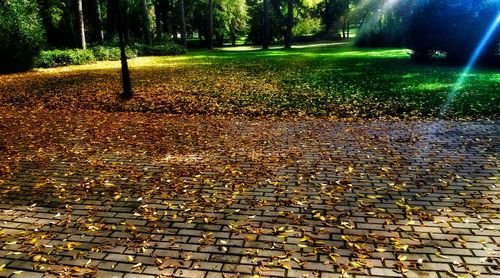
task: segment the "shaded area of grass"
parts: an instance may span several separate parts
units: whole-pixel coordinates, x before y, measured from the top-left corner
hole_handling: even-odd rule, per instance
[[[0,102],[21,105],[41,105],[52,108],[71,107],[102,110],[155,112],[265,115],[303,114],[324,116],[357,117],[407,116],[430,117],[438,116],[445,100],[462,72],[462,68],[439,65],[424,65],[412,63],[405,49],[357,49],[342,43],[295,48],[291,50],[274,49],[267,52],[250,48],[231,48],[213,51],[193,51],[186,56],[176,57],[144,57],[131,60],[132,77],[136,94],[134,99],[126,103],[117,102],[116,96],[120,89],[119,63],[108,62],[85,66],[78,66],[13,75],[0,76]],[[449,111],[450,117],[499,117],[500,95],[500,71],[493,69],[479,69],[472,72],[451,104]]]

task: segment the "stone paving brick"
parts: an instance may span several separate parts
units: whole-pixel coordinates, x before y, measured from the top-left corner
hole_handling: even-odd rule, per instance
[[[373,268],[369,270],[371,275],[387,277],[401,277],[401,275],[395,272],[394,271],[393,269],[379,268]]]
[[[366,257],[366,262],[374,268],[348,272],[354,277],[402,277],[393,270],[400,255],[408,262],[423,259],[418,270],[409,270],[408,277],[447,277],[446,270],[466,275],[465,269],[454,265],[455,261],[463,262],[486,277],[497,277],[500,220],[492,216],[499,210],[498,168],[497,161],[500,138],[498,123],[478,122],[417,122],[369,120],[365,122],[319,119],[269,120],[236,118],[230,120],[218,119],[228,139],[220,144],[216,153],[204,149],[212,138],[193,144],[192,153],[200,153],[200,160],[179,159],[173,162],[155,158],[138,150],[138,146],[128,146],[132,156],[98,150],[93,157],[102,163],[98,171],[84,172],[85,163],[71,157],[37,162],[21,159],[16,173],[6,186],[22,185],[20,191],[0,195],[0,264],[7,264],[0,277],[20,269],[38,276],[43,272],[33,272],[33,253],[26,255],[32,245],[23,233],[36,233],[38,246],[50,246],[52,263],[62,267],[77,266],[97,266],[99,277],[154,277],[159,275],[203,278],[231,276],[240,273],[240,277],[250,277],[255,273],[268,277],[313,277],[316,270],[323,277],[340,277],[339,271],[331,264],[325,264],[333,253],[338,263],[351,266],[358,254]],[[45,191],[35,189],[35,183],[42,181],[67,184],[69,193],[83,181],[104,184],[104,179],[115,184],[116,188],[96,187],[80,200],[68,198],[71,209],[56,195],[57,187],[47,187]],[[157,182],[177,194],[174,198],[159,195],[149,186]],[[200,127],[199,118],[194,117],[181,123],[194,128],[218,129],[211,123]],[[158,220],[152,222],[140,214],[144,208],[157,212]],[[140,126],[133,122],[122,132],[133,136]],[[167,117],[163,123],[173,129],[182,128]],[[73,250],[66,250],[70,241],[82,243]],[[174,265],[160,270],[159,261]],[[18,149],[27,157],[33,154],[29,149]],[[113,198],[118,187],[122,195],[117,201]],[[54,237],[40,239],[42,231]],[[244,191],[234,189],[237,183],[243,185]],[[215,196],[221,196],[213,205],[209,200]],[[280,267],[282,260],[293,269]],[[173,187],[173,183],[182,185],[182,191]],[[141,144],[155,143],[142,138]],[[242,222],[243,230],[233,227]],[[71,213],[70,222],[62,221]],[[204,195],[206,199],[196,198],[196,194]],[[154,192],[147,196],[142,191]]]
[[[196,278],[202,278],[206,275],[206,271],[194,270],[188,270],[180,269],[176,271],[175,270],[174,276],[177,277]]]

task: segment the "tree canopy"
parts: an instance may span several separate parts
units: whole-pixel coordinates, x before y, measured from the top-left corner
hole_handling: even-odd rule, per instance
[[[242,43],[260,45],[266,40],[271,44],[284,44],[288,47],[297,42],[321,40],[345,40],[354,37],[357,46],[377,47],[394,46],[412,48],[415,58],[432,58],[436,54],[445,55],[449,60],[464,61],[470,56],[481,37],[494,19],[500,9],[500,1],[495,0],[297,0],[86,0],[0,0],[0,34],[1,54],[8,65],[2,68],[28,68],[40,48],[83,48],[87,45],[116,45],[118,41],[118,11],[112,3],[121,2],[125,24],[125,41],[129,44],[161,45],[167,42],[175,42],[188,47],[203,47]],[[481,61],[498,61],[499,31],[485,48]],[[268,20],[264,15],[264,3],[269,1]]]

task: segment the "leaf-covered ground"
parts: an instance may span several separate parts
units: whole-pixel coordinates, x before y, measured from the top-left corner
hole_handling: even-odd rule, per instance
[[[102,62],[88,66],[77,66],[0,76],[0,103],[18,106],[56,108],[79,108],[109,111],[131,111],[191,114],[216,114],[275,115],[298,114],[345,117],[438,117],[463,68],[440,65],[421,65],[412,63],[406,49],[356,49],[342,43],[297,48],[289,51],[281,50],[264,51],[241,48],[209,52],[205,51],[194,51],[184,57],[146,57],[134,59],[130,62],[134,89],[137,97],[125,104],[115,99],[120,89],[119,62]],[[446,116],[465,118],[498,118],[500,110],[500,72],[496,69],[475,70],[465,79],[465,83],[451,103]]]
[[[136,97],[124,103],[116,99],[120,87],[118,62],[0,75],[0,277],[201,277],[497,277],[500,273],[500,218],[499,169],[500,131],[498,122],[486,120],[463,122],[422,119],[439,115],[444,99],[461,71],[456,67],[412,65],[405,50],[358,50],[341,44],[289,50],[192,52],[187,57],[141,58],[130,61]],[[498,118],[499,72],[485,69],[473,72],[450,107],[450,114],[462,118]]]
[[[379,120],[337,120],[320,118],[211,116],[122,113],[64,109],[48,110],[2,106],[0,116],[0,220],[0,275],[18,277],[47,275],[109,277],[337,277],[377,276],[382,277],[495,277],[500,272],[498,257],[500,237],[498,171],[499,130],[496,122],[383,121]]]

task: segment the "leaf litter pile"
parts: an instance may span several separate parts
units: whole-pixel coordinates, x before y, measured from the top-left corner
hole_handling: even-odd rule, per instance
[[[2,105],[0,116],[0,271],[1,275],[22,276],[31,271],[62,276],[99,276],[105,271],[161,276],[202,277],[208,272],[219,272],[221,277],[266,277],[270,276],[319,277],[329,274],[345,277],[358,275],[387,276],[420,276],[440,272],[441,277],[473,277],[498,273],[499,211],[498,170],[499,131],[496,123],[481,122],[471,123],[420,121],[342,120],[300,117],[274,117],[199,116],[134,113],[116,113],[70,109],[29,109]]]

